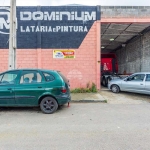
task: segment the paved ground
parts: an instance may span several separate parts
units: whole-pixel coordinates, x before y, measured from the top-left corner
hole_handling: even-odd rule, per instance
[[[109,88],[102,87],[101,91],[97,93],[79,93],[71,94],[72,98],[72,102],[80,102],[78,101],[83,102],[106,102],[107,100],[107,103],[112,104],[137,104],[150,103],[150,95],[139,94],[135,93],[125,92],[121,92],[117,94],[113,93],[109,90],[107,89]]]
[[[41,112],[39,108],[0,108],[0,150],[26,150],[30,149],[35,150],[89,150],[134,150],[149,150],[150,148],[150,96],[146,95],[123,92],[116,94],[113,93],[106,88],[102,88],[101,92],[94,94],[80,94],[74,95],[74,100],[78,101],[79,100],[107,100],[107,103],[71,103],[71,105],[68,109],[67,105],[62,107],[55,113],[51,115],[46,115]]]
[[[92,101],[97,102],[106,102],[105,98],[99,93],[71,93],[71,96],[72,102],[94,102]]]
[[[30,149],[35,150],[150,150],[150,103],[142,104],[115,104],[93,103],[72,103],[70,107],[64,106],[55,113],[51,115],[42,114],[38,108],[2,108],[0,111],[0,150],[26,150]]]
[[[107,100],[107,103],[112,104],[137,104],[150,103],[150,95],[139,94],[135,93],[125,92],[121,92],[117,94],[113,93],[109,90],[106,88],[102,87],[102,89],[99,93],[103,98],[103,99]]]

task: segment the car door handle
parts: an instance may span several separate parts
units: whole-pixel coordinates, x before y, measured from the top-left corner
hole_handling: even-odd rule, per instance
[[[38,88],[42,88],[40,85]]]
[[[8,88],[8,90],[12,90],[12,88]]]
[[[139,84],[142,85],[144,84]]]

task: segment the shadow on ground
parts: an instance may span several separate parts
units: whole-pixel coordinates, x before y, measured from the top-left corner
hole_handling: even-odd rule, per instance
[[[0,107],[0,112],[20,112],[23,113],[21,112],[27,113],[25,112],[36,113],[42,113],[42,110],[41,112],[40,107]],[[69,107],[66,105],[62,105],[64,106],[59,106],[57,111],[54,113],[58,113],[66,109],[67,108]]]

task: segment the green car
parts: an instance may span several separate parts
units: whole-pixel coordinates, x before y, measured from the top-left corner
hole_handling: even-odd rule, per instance
[[[69,84],[69,81],[58,71],[51,70],[31,69],[20,69],[18,70],[12,70],[4,72],[0,74],[0,106],[13,106],[17,107],[24,106],[40,106],[41,109],[43,113],[51,114],[52,113],[56,111],[59,105],[63,105],[67,103],[71,100]]]

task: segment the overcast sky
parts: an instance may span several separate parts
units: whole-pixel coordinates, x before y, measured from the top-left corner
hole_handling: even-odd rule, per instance
[[[20,6],[35,6],[39,5],[44,6],[54,6],[63,5],[74,4],[89,5],[93,5],[110,6],[119,6],[117,5],[122,6],[150,6],[150,0],[15,0],[17,1],[17,5]],[[0,6],[9,6],[10,4],[10,0],[0,0]]]

